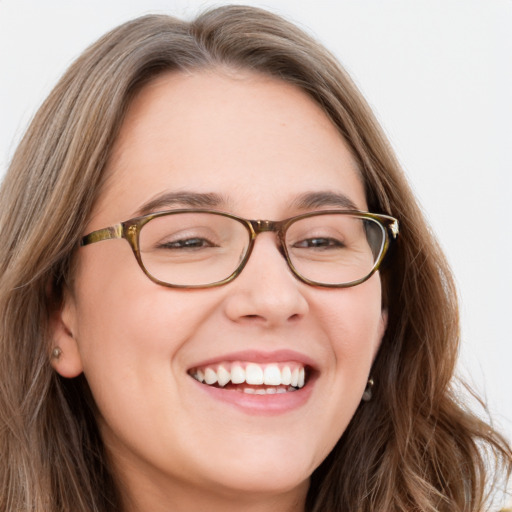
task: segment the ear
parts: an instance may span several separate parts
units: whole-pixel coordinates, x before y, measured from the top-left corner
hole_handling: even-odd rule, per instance
[[[76,304],[74,299],[69,291],[64,291],[62,303],[50,316],[50,328],[52,339],[51,363],[53,367],[62,377],[71,378],[75,377],[81,374],[83,370],[83,366],[78,344],[76,338],[77,312]]]

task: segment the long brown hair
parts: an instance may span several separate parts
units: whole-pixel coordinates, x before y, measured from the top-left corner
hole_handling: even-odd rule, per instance
[[[389,324],[371,374],[376,382],[373,400],[361,405],[335,448],[312,476],[306,509],[311,512],[481,511],[493,476],[510,474],[512,454],[504,439],[464,407],[453,387],[453,375],[459,340],[457,297],[450,270],[421,213],[417,203],[374,116],[347,74],[327,51],[300,30],[275,15],[250,7],[224,7],[205,13],[190,23],[161,15],[146,16],[127,23],[107,34],[89,49],[70,67],[38,112],[14,156],[0,193],[0,510],[24,512],[114,512],[122,509],[114,478],[96,426],[94,404],[84,377],[63,380],[50,367],[49,321],[65,286],[72,286],[73,255],[102,183],[103,171],[130,100],[138,90],[160,73],[222,66],[274,76],[306,91],[324,110],[348,143],[363,175],[370,210],[394,215],[400,220],[401,236],[382,274]]]

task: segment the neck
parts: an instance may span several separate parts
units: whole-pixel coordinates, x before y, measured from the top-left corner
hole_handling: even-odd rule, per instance
[[[235,510],[239,512],[305,512],[305,505],[307,490],[307,486],[299,492],[296,488],[291,492],[267,495],[243,492],[223,495],[219,493],[213,493],[191,489],[187,493],[185,488],[177,489],[166,489],[161,492],[144,493],[136,496],[132,493],[124,498],[123,512],[205,512],[224,512],[228,510]]]

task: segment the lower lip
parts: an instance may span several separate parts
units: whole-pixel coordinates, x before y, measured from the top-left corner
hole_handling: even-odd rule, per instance
[[[304,405],[310,397],[314,386],[314,378],[310,378],[305,386],[298,390],[285,393],[268,394],[264,395],[248,394],[234,390],[228,390],[206,385],[192,379],[199,389],[206,393],[212,398],[218,401],[226,403],[235,407],[248,414],[261,415],[275,415],[284,414],[297,409]]]

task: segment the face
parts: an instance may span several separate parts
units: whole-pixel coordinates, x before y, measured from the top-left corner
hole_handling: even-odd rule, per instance
[[[167,288],[150,281],[140,269],[126,240],[105,240],[79,249],[73,290],[69,290],[55,324],[54,340],[64,352],[54,363],[56,371],[69,378],[84,372],[98,407],[98,425],[117,472],[134,495],[171,496],[223,496],[305,495],[309,476],[335,445],[359,405],[386,324],[381,306],[381,285],[378,273],[363,284],[343,290],[308,286],[293,276],[278,248],[275,233],[259,234],[249,261],[235,281],[221,287],[191,290]],[[352,202],[358,210],[367,210],[363,183],[345,142],[320,108],[301,91],[283,82],[250,73],[202,72],[163,75],[140,92],[131,105],[108,166],[106,184],[90,218],[88,233],[136,216],[150,202],[155,210],[205,206],[250,219],[279,220],[308,211],[337,208],[344,204],[335,194]],[[305,369],[305,386],[298,391],[254,394],[198,382],[191,373],[219,371],[219,365],[230,371],[237,365],[248,372]],[[309,194],[317,198],[307,204],[299,200]]]

